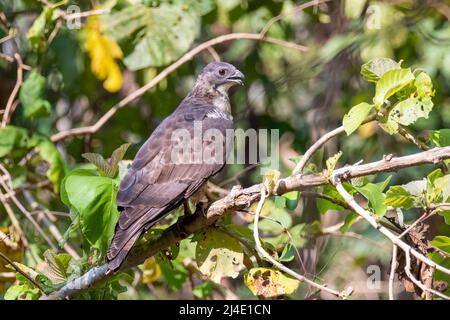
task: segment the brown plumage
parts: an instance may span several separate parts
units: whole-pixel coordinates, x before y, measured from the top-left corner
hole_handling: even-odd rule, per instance
[[[134,244],[141,234],[150,228],[168,213],[177,207],[201,188],[208,179],[223,168],[226,157],[225,135],[227,129],[232,129],[233,125],[227,90],[234,84],[242,84],[243,74],[232,65],[220,62],[208,64],[199,76],[192,90],[175,111],[159,125],[137,153],[130,169],[121,182],[117,198],[117,203],[120,213],[114,237],[107,253],[108,268],[113,271],[119,269]],[[194,133],[200,122],[202,134],[210,129],[214,129],[222,135],[223,141],[221,148],[217,148],[217,144],[205,138],[201,142],[201,149],[213,155],[223,154],[217,158],[224,161],[209,161],[192,157],[187,161],[173,161],[172,155],[176,143],[181,144],[185,141],[174,140],[173,135],[176,130],[186,130],[194,141]]]

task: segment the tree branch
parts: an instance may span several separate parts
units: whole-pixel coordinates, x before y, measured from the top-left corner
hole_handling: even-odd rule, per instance
[[[258,184],[247,188],[234,187],[227,196],[214,202],[208,209],[206,214],[195,214],[184,218],[164,231],[159,237],[148,242],[139,242],[132,250],[120,270],[124,270],[142,263],[148,258],[186,238],[187,236],[215,223],[220,218],[231,212],[241,210],[260,200],[260,196],[262,184]],[[432,149],[412,155],[395,158],[387,157],[382,160],[368,164],[346,167],[344,173],[345,178],[350,178],[370,175],[378,173],[396,171],[403,168],[424,164],[438,163],[442,160],[450,158],[450,147]],[[111,274],[105,274],[108,269],[106,263],[89,271],[83,276],[68,283],[61,289],[50,294],[46,299],[63,299],[68,298],[109,278]],[[279,180],[274,192],[279,195],[290,191],[306,189],[324,185],[329,183],[325,175],[314,175],[310,174],[293,176]],[[363,217],[379,230],[388,235],[401,248],[410,250],[409,246],[385,228],[379,225],[374,218],[354,201],[348,204],[357,212],[363,210]],[[450,273],[450,270],[437,265],[413,249],[411,249],[413,255],[433,265],[441,271]]]

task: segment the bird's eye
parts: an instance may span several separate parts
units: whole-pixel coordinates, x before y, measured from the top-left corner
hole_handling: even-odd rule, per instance
[[[220,75],[223,76],[226,74],[226,70],[224,69],[220,69],[219,72]]]

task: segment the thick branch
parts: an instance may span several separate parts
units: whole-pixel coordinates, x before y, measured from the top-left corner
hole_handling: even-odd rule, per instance
[[[236,187],[225,197],[213,203],[209,208],[206,215],[196,214],[188,217],[167,229],[158,238],[146,243],[140,243],[133,248],[128,259],[124,262],[121,271],[146,261],[145,259],[156,254],[162,250],[174,245],[191,234],[213,224],[220,218],[230,212],[240,210],[259,200],[262,184],[258,184],[244,189]],[[354,166],[345,168],[345,178],[350,178],[370,175],[383,172],[396,171],[403,168],[424,164],[438,163],[442,160],[450,158],[450,147],[433,149],[412,155],[401,157],[386,157],[382,160],[368,164]],[[63,299],[68,298],[107,279],[111,275],[106,275],[107,265],[103,265],[92,269],[81,277],[67,284],[61,289],[43,298],[46,299]],[[275,191],[276,194],[282,194],[289,191],[302,190],[330,183],[324,175],[313,175],[309,174],[290,177],[280,180]],[[389,234],[396,238],[395,243],[404,250],[404,242],[399,239],[388,230]],[[374,223],[379,230],[378,223],[371,218],[369,222]],[[420,253],[412,251],[413,255]],[[356,211],[355,206],[349,205]]]

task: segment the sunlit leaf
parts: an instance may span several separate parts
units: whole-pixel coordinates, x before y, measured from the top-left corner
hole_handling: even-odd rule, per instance
[[[374,106],[364,102],[359,104],[352,107],[349,112],[344,116],[343,120],[343,124],[346,134],[349,135],[359,128],[362,123],[367,117]]]
[[[245,276],[245,284],[255,296],[270,297],[275,297],[280,295],[284,295],[293,293],[298,287],[300,283],[299,281],[295,279],[285,275],[281,272],[273,268],[252,268]]]
[[[92,171],[80,169],[70,173],[63,181],[66,197],[70,204],[76,211],[79,215],[80,223],[83,234],[91,245],[104,253],[106,250],[113,236],[116,224],[119,214],[116,207],[116,196],[118,188],[117,181],[107,177],[98,176]]]
[[[373,100],[376,106],[380,106],[390,97],[394,94],[399,91],[410,83],[414,80],[414,76],[409,68],[407,69],[396,69],[390,70],[384,73],[380,78],[376,84],[376,90],[375,95]]]
[[[404,187],[400,186],[393,186],[389,188],[389,189],[386,193],[385,205],[390,206],[397,208],[411,208],[414,204],[414,199],[413,197]]]
[[[361,69],[361,73],[367,81],[374,82],[376,83],[380,78],[384,74],[388,71],[395,69],[400,69],[400,64],[391,59],[387,58],[375,58],[366,63],[362,65]]]

